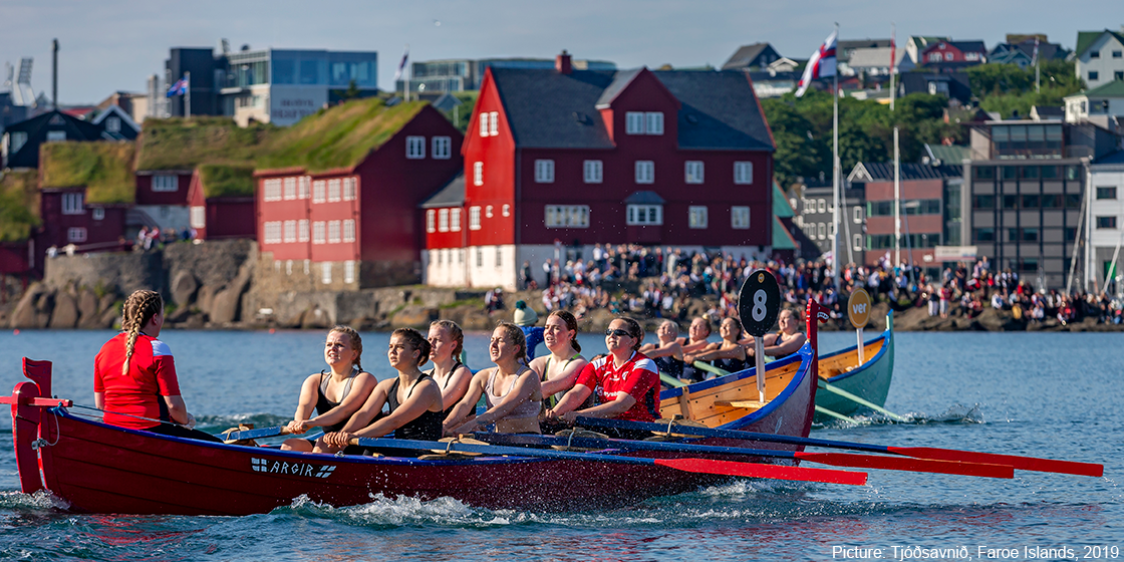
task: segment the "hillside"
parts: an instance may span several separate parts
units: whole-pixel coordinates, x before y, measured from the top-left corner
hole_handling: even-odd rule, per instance
[[[40,149],[40,165],[43,187],[54,188],[81,186],[87,186],[86,200],[90,203],[131,203],[135,201],[135,180],[133,169],[135,146],[133,142],[53,142],[43,144]]]
[[[9,242],[27,239],[30,233],[30,229],[40,223],[36,170],[22,170],[18,171],[10,171],[0,174],[0,242]]]

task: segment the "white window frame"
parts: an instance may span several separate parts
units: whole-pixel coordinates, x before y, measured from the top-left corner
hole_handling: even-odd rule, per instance
[[[645,116],[645,129],[644,134],[651,135],[664,135],[664,114],[661,112],[647,112],[643,115]]]
[[[476,256],[476,264],[478,268],[483,267],[483,251],[481,247],[477,247]]]
[[[432,159],[451,159],[451,137],[447,136],[434,136],[432,139]]]
[[[406,159],[425,159],[426,143],[424,136],[406,136]]]
[[[279,244],[282,240],[282,225],[281,221],[268,221],[263,224],[265,244]]]
[[[298,242],[305,243],[309,242],[310,238],[309,225],[309,221],[306,219],[300,219],[298,222]]]
[[[749,161],[739,161],[734,163],[734,183],[738,185],[751,185],[753,182],[753,163]]]
[[[108,132],[115,133],[120,132],[121,126],[121,121],[119,117],[113,116],[105,119],[105,130]]]
[[[92,209],[91,215],[93,220],[104,220],[105,216],[105,208],[97,207]]]
[[[450,211],[450,231],[455,232],[461,231],[461,209],[457,208],[451,208]]]
[[[488,218],[492,218],[493,216],[493,206],[488,204],[485,208],[485,217]]]
[[[544,225],[548,228],[589,228],[589,223],[590,209],[588,205],[546,205],[544,215]]]
[[[357,197],[357,177],[348,177],[343,179],[343,200],[348,201],[354,201]]]
[[[827,211],[826,200],[821,198],[817,200],[817,207],[818,213],[826,213]]]
[[[705,206],[689,206],[689,228],[694,229],[706,229],[708,224],[708,208]]]
[[[449,232],[449,209],[443,208],[438,210],[438,232]]]
[[[70,227],[67,231],[67,239],[68,243],[79,243],[86,242],[88,238],[88,230],[84,227]]]
[[[331,262],[323,262],[321,266],[321,280],[322,284],[331,284],[332,280],[332,273]]]
[[[861,224],[863,219],[863,212],[861,206],[855,206],[853,209],[853,222],[857,224]]]
[[[312,181],[312,202],[315,204],[326,202],[327,181],[322,179]]]
[[[296,220],[286,220],[283,224],[283,243],[295,243],[297,240],[297,229]]]
[[[344,262],[344,282],[349,284],[355,282],[355,272],[356,270],[354,261],[349,260]]]
[[[178,175],[172,174],[156,174],[152,176],[152,192],[174,192],[178,191]],[[275,200],[280,200],[280,179],[276,180],[277,186],[277,192]]]
[[[479,137],[489,137],[488,126],[489,118],[487,112],[481,112],[479,115]]]
[[[596,184],[603,183],[603,162],[600,160],[585,160],[583,164],[583,177],[585,183]]]
[[[315,221],[313,224],[313,244],[317,245],[326,244],[326,225],[324,221]]]
[[[302,176],[298,178],[298,198],[302,200],[310,198],[311,185],[311,178],[308,176]]]
[[[337,178],[327,180],[327,199],[329,203],[342,201],[342,184],[341,179]]]
[[[474,206],[469,208],[469,230],[480,230],[481,228],[480,210],[481,210],[479,206]]]
[[[635,183],[640,184],[654,184],[654,161],[641,161],[639,160],[635,162]]]
[[[267,202],[278,201],[282,199],[282,180],[279,178],[264,179],[262,184],[263,194],[263,201]],[[154,175],[152,182],[152,190],[157,192],[157,177]]]
[[[192,228],[205,228],[206,224],[206,215],[204,206],[192,206],[190,212],[190,224]]]
[[[479,186],[483,185],[483,161],[478,161],[473,163],[473,179],[474,185]]]
[[[852,243],[853,247],[853,250],[858,251],[862,250],[862,234],[854,234]]]
[[[498,112],[494,111],[489,113],[490,117],[489,130],[489,136],[498,136]]]
[[[84,201],[84,194],[81,192],[68,192],[62,194],[61,202],[62,214],[67,215],[78,215],[85,214]]]
[[[539,159],[534,162],[535,178],[535,183],[554,183],[554,161],[549,159]]]
[[[663,225],[663,205],[629,204],[626,209],[626,225],[648,226]]]
[[[328,222],[328,244],[337,244],[341,242],[341,220],[332,220]]]
[[[741,230],[750,229],[750,206],[731,206],[731,228]]]
[[[343,242],[348,243],[352,243],[356,241],[356,225],[354,219],[345,219],[342,224],[343,230]]]
[[[283,179],[283,200],[295,200],[297,197],[297,177],[289,177]]]
[[[495,246],[495,256],[494,267],[498,268],[502,267],[502,246]]]
[[[504,204],[502,208],[502,216],[505,217],[509,217],[510,215],[510,205],[508,204]]]
[[[429,209],[426,213],[426,230],[428,233],[432,233],[436,232],[436,209]]]
[[[704,184],[704,161],[685,161],[685,182],[688,184]]]
[[[825,240],[827,236],[826,235],[826,227],[825,223],[818,223],[817,228],[818,240]]]
[[[645,134],[645,116],[643,112],[626,112],[626,134],[633,135],[641,135]]]

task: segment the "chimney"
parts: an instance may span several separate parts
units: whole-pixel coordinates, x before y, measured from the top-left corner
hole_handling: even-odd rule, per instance
[[[58,59],[59,43],[57,39],[52,39],[52,104],[56,110],[58,107],[57,84],[58,80],[58,73],[57,69],[58,63]]]
[[[572,73],[571,55],[564,49],[561,54],[556,57],[556,63],[555,65],[556,69],[559,73],[568,75]]]

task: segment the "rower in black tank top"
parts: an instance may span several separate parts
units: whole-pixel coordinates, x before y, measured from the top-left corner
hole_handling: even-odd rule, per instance
[[[427,410],[419,417],[398,428],[394,432],[395,438],[403,439],[435,441],[441,438],[444,413],[440,411],[433,411]],[[401,379],[396,379],[389,390],[387,400],[389,413],[393,414],[400,406],[397,395]],[[414,388],[424,379],[431,376],[423,373],[407,392],[407,399],[411,396]]]
[[[721,359],[716,359],[711,362],[714,366],[724,370],[729,373],[733,373],[744,370],[750,366],[746,360],[735,358],[719,358]]]
[[[346,398],[350,391],[355,377],[360,372],[358,368],[353,368],[352,372],[346,382],[342,393],[340,402],[331,402],[325,395],[328,384],[330,381],[330,376],[326,377],[327,371],[322,371],[315,408],[318,415],[322,415],[340,404]],[[345,419],[334,425],[323,427],[324,433],[336,432],[341,430],[346,424],[349,419]]]
[[[442,392],[443,393],[452,379],[454,374],[460,367],[465,366],[458,358],[448,375],[443,386],[439,385]],[[455,403],[447,406],[441,413],[444,420],[452,409],[457,405]],[[422,373],[425,376],[429,376],[433,378],[436,383],[436,375],[435,377],[436,365],[434,368]]]

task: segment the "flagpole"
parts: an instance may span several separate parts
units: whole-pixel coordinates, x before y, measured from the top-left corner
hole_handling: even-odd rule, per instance
[[[891,92],[890,103],[890,110],[894,111],[895,107],[896,91],[895,84],[896,64],[896,24],[892,23],[891,48],[890,73],[890,88]]]
[[[191,96],[190,71],[185,72],[185,90],[186,88],[185,97],[185,107],[186,105],[185,115],[186,119],[191,117]]]
[[[833,99],[833,194],[834,198],[833,217],[833,258],[834,262],[833,273],[833,282],[837,296],[841,290],[840,281],[840,275],[842,267],[842,257],[839,251],[840,196],[838,138],[838,101],[839,97],[838,76],[838,67],[836,67],[833,80],[834,86],[832,95]],[[838,40],[839,23],[835,23],[835,29],[836,45]]]

